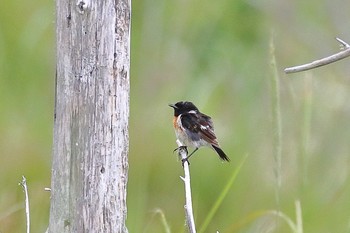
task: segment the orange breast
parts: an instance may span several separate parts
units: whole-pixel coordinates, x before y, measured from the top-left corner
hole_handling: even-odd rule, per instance
[[[178,129],[179,128],[177,124],[177,119],[176,115],[173,119],[173,123],[174,129]]]

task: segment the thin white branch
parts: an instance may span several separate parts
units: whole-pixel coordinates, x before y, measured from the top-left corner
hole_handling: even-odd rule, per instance
[[[342,40],[338,38],[335,39],[343,46],[344,50],[341,51],[337,53],[321,59],[313,61],[313,62],[297,66],[291,67],[284,69],[285,73],[294,73],[308,70],[312,69],[332,63],[340,60],[350,56],[350,45]]]
[[[21,185],[25,194],[25,204],[26,220],[26,229],[27,227],[26,232],[29,233],[30,233],[30,214],[29,203],[28,190],[26,182],[26,180],[25,176],[22,176],[22,182],[19,183],[19,185]]]
[[[339,38],[335,38],[340,44],[341,42],[341,45],[345,48],[349,48],[350,46],[349,44],[348,44],[344,41]]]
[[[187,149],[181,147],[183,146],[179,140],[175,141],[179,147],[178,153],[182,160],[185,176],[180,178],[184,181],[185,187],[186,205],[185,203],[186,220],[188,228],[190,233],[196,233],[195,223],[193,214],[192,201],[191,192],[190,177],[189,164],[187,160],[186,160],[188,153]]]

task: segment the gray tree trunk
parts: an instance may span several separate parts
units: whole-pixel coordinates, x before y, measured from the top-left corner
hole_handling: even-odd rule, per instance
[[[52,169],[51,202],[49,232],[55,233],[76,232],[83,232],[126,233],[127,229],[125,225],[126,215],[126,191],[128,164],[128,128],[129,106],[130,30],[131,0],[80,0],[76,1],[66,0],[57,0],[57,62],[53,157]]]

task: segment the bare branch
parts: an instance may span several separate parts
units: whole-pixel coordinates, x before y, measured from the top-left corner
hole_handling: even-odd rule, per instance
[[[184,145],[178,140],[176,142],[179,147],[178,153],[181,158],[183,162],[183,165],[185,176],[180,178],[184,181],[185,185],[186,205],[185,203],[186,219],[187,224],[190,233],[196,233],[196,231],[193,213],[192,204],[191,192],[190,177],[189,164],[186,158],[187,158],[188,153],[186,149],[184,149],[180,148]]]
[[[332,63],[340,60],[350,56],[350,45],[345,42],[339,38],[336,38],[337,41],[342,45],[344,50],[330,56],[317,60],[313,61],[313,62],[298,66],[291,67],[284,69],[285,73],[294,73],[308,70],[312,69]]]
[[[344,46],[344,48],[349,48],[350,46],[349,44],[348,44],[344,41],[339,38],[334,38],[340,43],[341,43],[342,46]]]
[[[26,232],[29,233],[30,233],[30,217],[29,202],[28,191],[27,187],[26,180],[25,176],[22,176],[22,182],[19,183],[20,187],[21,185],[25,194],[25,203],[26,219],[26,225],[27,229]]]

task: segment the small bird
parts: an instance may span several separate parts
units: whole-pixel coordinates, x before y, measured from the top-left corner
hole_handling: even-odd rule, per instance
[[[195,147],[194,151],[188,156],[187,156],[186,160],[198,150],[201,146],[207,146],[215,150],[220,157],[224,161],[229,161],[228,157],[223,151],[220,147],[215,134],[214,131],[213,123],[210,117],[200,112],[196,106],[192,102],[182,101],[175,104],[170,104],[168,105],[174,109],[174,114],[173,123],[177,139],[184,145],[187,147]]]

